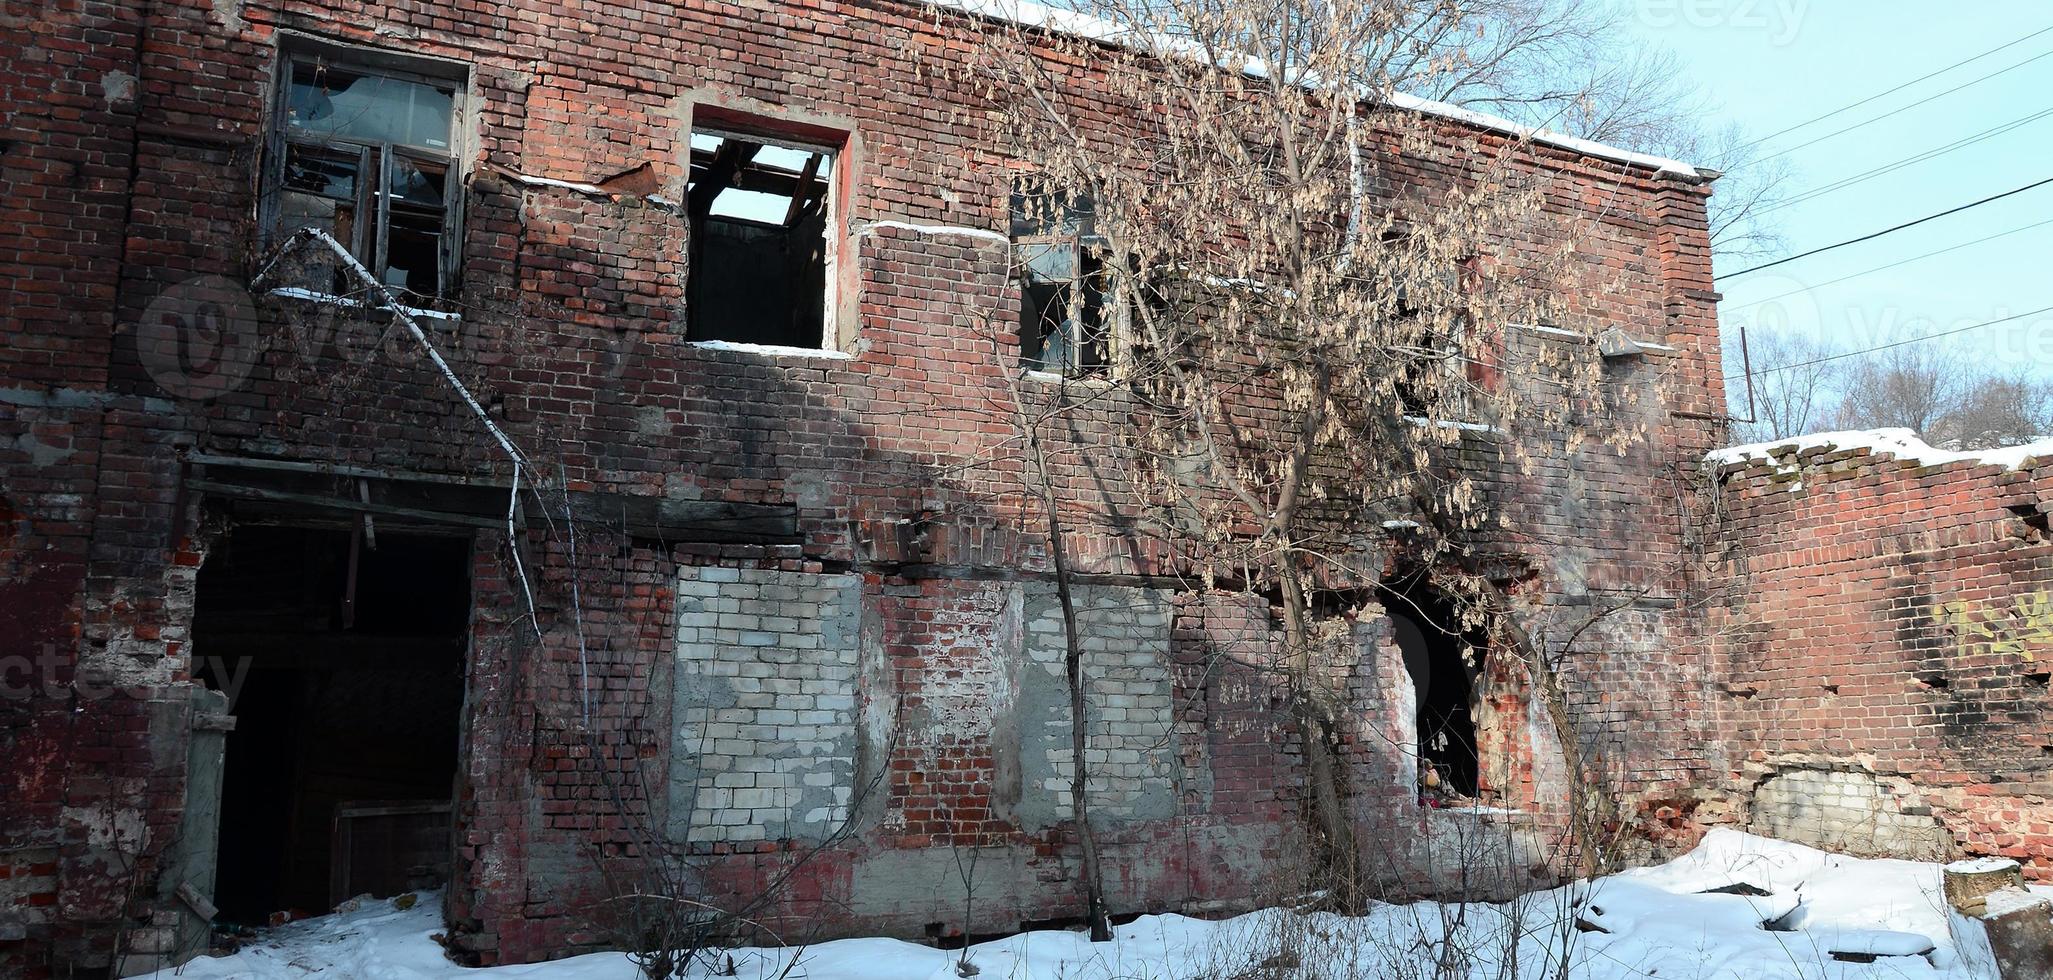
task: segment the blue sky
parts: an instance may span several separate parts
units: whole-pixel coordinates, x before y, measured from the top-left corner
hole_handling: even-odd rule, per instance
[[[2053,4],[1987,0],[1941,4],[1887,0],[1611,0],[1625,4],[1634,34],[1677,53],[1685,72],[1716,105],[1718,122],[1737,121],[1759,138],[2052,25]],[[2053,218],[2053,185],[1869,242],[1721,282],[1725,331],[1778,327],[1814,335],[1845,347],[1862,347],[2053,306],[2053,223],[1833,285],[1833,280],[1902,259]],[[2053,108],[2053,33],[2047,33],[1876,101],[1766,142],[1767,152],[1788,149],[2036,56],[2045,57],[1877,122],[1787,153],[1795,191],[1816,188]],[[2053,176],[2053,113],[2000,135],[1776,212],[1786,244],[1776,257],[1847,239]],[[2022,368],[2053,378],[2053,314],[1938,340],[1993,366]],[[1720,259],[1720,275],[1761,261]]]

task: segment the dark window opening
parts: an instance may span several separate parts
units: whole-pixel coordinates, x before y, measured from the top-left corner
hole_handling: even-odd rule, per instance
[[[1023,367],[1073,377],[1110,375],[1113,362],[1116,319],[1120,310],[1103,240],[1096,233],[1094,204],[1085,196],[1051,192],[1024,182],[1014,187],[1011,199],[1010,235],[1022,304],[1019,339]]]
[[[833,254],[829,235],[835,150],[757,136],[700,131],[691,136],[691,174],[687,197],[690,244],[687,301],[690,339],[809,348],[825,347]]]
[[[1395,638],[1413,687],[1421,801],[1431,804],[1472,800],[1478,796],[1480,771],[1476,721],[1478,683],[1487,650],[1487,636],[1480,627],[1464,628],[1454,602],[1447,595],[1421,581],[1409,580],[1387,584],[1380,596],[1394,628]]]
[[[228,734],[221,797],[215,901],[222,921],[259,925],[279,911],[321,912],[356,894],[388,895],[437,886],[447,878],[452,852],[450,813],[458,765],[468,617],[471,545],[468,539],[378,532],[374,541],[340,530],[248,525],[237,529],[210,554],[199,575],[193,630],[194,671],[210,687],[228,694],[236,728]]]
[[[415,301],[452,294],[460,217],[453,175],[453,140],[460,82],[396,70],[341,63],[325,56],[297,53],[286,57],[266,200],[273,243],[305,226],[327,231],[382,284]],[[307,250],[297,271],[295,285],[321,293],[349,295],[362,291],[361,283],[318,250]]]
[[[1474,271],[1474,260],[1464,260],[1427,277],[1415,287],[1404,281],[1396,283],[1391,311],[1404,327],[1397,334],[1404,338],[1398,353],[1400,364],[1396,385],[1401,411],[1410,417],[1458,418],[1467,416],[1467,386],[1482,381],[1486,367],[1468,358],[1469,313],[1462,307],[1446,308],[1445,303],[1460,303]]]

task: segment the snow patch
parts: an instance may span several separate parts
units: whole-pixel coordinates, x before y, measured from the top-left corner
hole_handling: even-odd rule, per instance
[[[1995,917],[2034,907],[2041,907],[2053,912],[2053,904],[2046,898],[2020,888],[2004,888],[1986,895],[1984,917]]]
[[[1985,856],[1952,862],[1944,866],[1945,871],[1957,874],[1979,874],[2020,870],[2020,864],[2012,859],[1994,856]]]
[[[344,296],[339,296],[298,287],[277,287],[268,290],[268,295],[279,298],[302,300],[319,304],[371,309],[382,309],[384,305]],[[461,321],[461,313],[417,308],[399,305],[397,309],[416,319],[430,319],[450,321]]]
[[[1590,335],[1558,327],[1538,324],[1512,323],[1512,327],[1542,334],[1586,341],[1594,339]]]
[[[1295,942],[1306,956],[1350,965],[1355,976],[1433,976],[1433,953],[1450,937],[1480,954],[1474,977],[1496,977],[1505,938],[1516,936],[1522,979],[1574,976],[1577,980],[1713,977],[1753,980],[1997,980],[1982,932],[1951,913],[1943,898],[1939,864],[1855,859],[1724,829],[1710,831],[1694,851],[1667,864],[1534,893],[1512,905],[1472,904],[1458,911],[1431,903],[1374,906],[1358,917],[1270,909],[1215,922],[1171,914],[1143,916],[1114,930],[1114,941],[1095,945],[1074,931],[1036,931],[953,951],[879,938],[849,939],[796,948],[743,948],[724,951],[717,965],[741,980],[959,980],[958,964],[965,954],[979,977],[1007,980],[1085,980],[1264,975],[1281,942]],[[621,953],[596,953],[540,964],[468,970],[448,961],[434,936],[442,930],[440,895],[427,892],[408,910],[387,901],[363,901],[359,908],[270,930],[232,956],[195,959],[176,974],[200,980],[634,980],[635,968]],[[1834,952],[1883,958],[1872,964],[1838,962]],[[696,964],[686,978],[708,980],[710,964]],[[1563,963],[1562,936],[1576,937]],[[1577,933],[1570,921],[1604,930]]]
[[[1415,426],[1478,432],[1502,432],[1497,427],[1483,423],[1456,420],[1432,419],[1421,416],[1406,415],[1403,420]]]
[[[892,220],[880,220],[867,223],[859,228],[859,233],[867,233],[878,228],[905,230],[920,234],[939,236],[950,235],[984,238],[1003,244],[1009,244],[1010,239],[1005,235],[993,230],[962,226],[928,225]]]
[[[781,345],[755,344],[718,340],[688,341],[687,346],[705,350],[747,353],[778,357],[854,360],[855,354],[833,349],[796,347]]]
[[[1706,455],[1706,462],[1715,465],[1754,461],[1771,462],[1813,449],[1864,449],[1927,466],[1966,462],[2016,469],[2035,457],[2053,455],[2053,439],[1994,450],[1952,451],[1931,447],[1908,428],[1881,428],[1877,429],[1817,433],[1714,450]]]

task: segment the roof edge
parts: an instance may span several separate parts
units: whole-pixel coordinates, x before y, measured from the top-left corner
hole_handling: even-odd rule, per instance
[[[1707,183],[1722,175],[1719,171],[1700,168],[1679,160],[1629,150],[1520,123],[1499,116],[1395,91],[1386,103],[1394,108],[1458,122],[1485,131],[1494,132],[1594,158],[1623,163],[1695,183]],[[1051,7],[1031,0],[910,0],[915,3],[1039,30],[1044,30],[1112,44],[1125,44],[1138,38],[1139,33],[1094,16]],[[1242,70],[1255,75],[1264,74],[1263,65],[1251,57]]]

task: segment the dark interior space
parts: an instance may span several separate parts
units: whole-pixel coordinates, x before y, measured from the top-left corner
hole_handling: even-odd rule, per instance
[[[1475,797],[1478,793],[1479,765],[1474,715],[1476,687],[1488,639],[1481,628],[1464,629],[1454,601],[1418,575],[1388,582],[1379,595],[1392,621],[1397,642],[1414,687],[1422,798]]]
[[[827,288],[827,221],[834,155],[827,149],[760,138],[701,132],[693,134],[691,178],[686,201],[690,235],[687,303],[689,339],[817,348],[823,345]]]
[[[354,893],[390,894],[434,885],[447,873],[449,817],[457,766],[469,600],[470,543],[467,538],[302,527],[240,526],[211,551],[199,574],[193,632],[196,671],[211,687],[229,693],[236,727],[227,737],[216,898],[223,922],[258,923],[283,910],[322,911]]]

